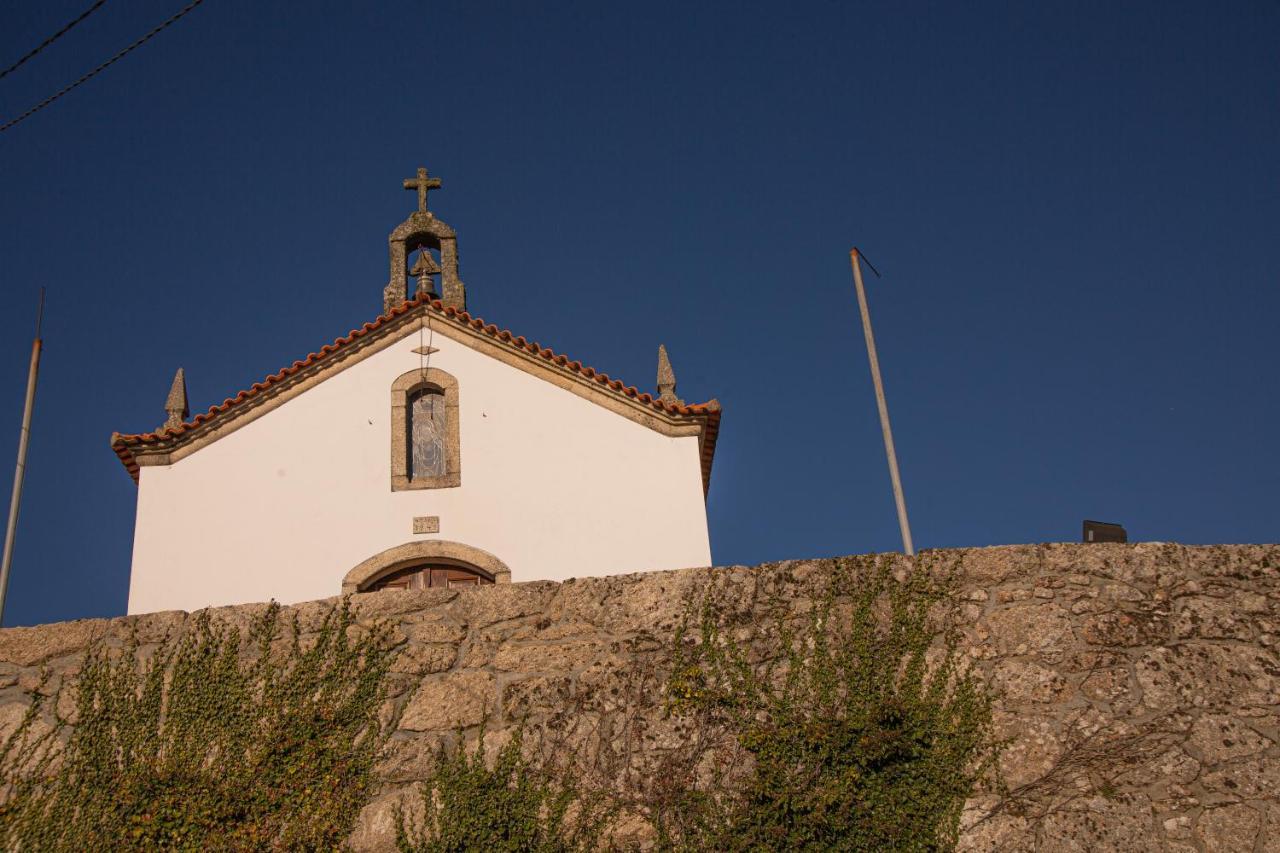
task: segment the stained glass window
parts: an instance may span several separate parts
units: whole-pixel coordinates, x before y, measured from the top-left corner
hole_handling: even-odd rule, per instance
[[[446,466],[444,438],[446,428],[444,396],[442,391],[427,389],[412,395],[408,408],[408,429],[410,441],[409,479],[432,477],[444,475]]]

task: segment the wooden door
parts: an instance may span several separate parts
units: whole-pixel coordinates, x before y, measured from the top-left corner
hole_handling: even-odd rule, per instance
[[[406,567],[377,580],[364,591],[467,587],[494,584],[493,578],[481,570],[469,567],[450,565],[426,564]]]

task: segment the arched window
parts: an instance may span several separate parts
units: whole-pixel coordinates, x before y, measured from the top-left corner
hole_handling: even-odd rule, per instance
[[[391,441],[391,490],[400,490],[455,487],[461,484],[459,432],[458,383],[452,376],[436,368],[428,368],[411,371],[399,377],[392,386]]]

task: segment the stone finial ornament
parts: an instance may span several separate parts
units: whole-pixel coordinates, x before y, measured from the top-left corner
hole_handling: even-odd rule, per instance
[[[441,256],[439,264],[441,299],[445,305],[465,311],[465,287],[458,274],[458,256],[455,232],[427,209],[429,190],[442,188],[440,178],[429,178],[426,168],[418,168],[416,177],[403,180],[405,190],[416,190],[418,195],[418,210],[411,213],[407,219],[394,229],[389,238],[390,268],[390,279],[384,291],[384,311],[389,311],[408,300],[408,256],[412,251],[424,248],[437,250]]]
[[[184,369],[178,367],[165,403],[165,409],[167,416],[164,426],[165,429],[175,428],[183,423],[190,415]]]
[[[659,393],[659,400],[665,403],[679,405],[684,405],[684,401],[676,397],[676,378],[664,345],[660,344],[658,354],[657,386]]]

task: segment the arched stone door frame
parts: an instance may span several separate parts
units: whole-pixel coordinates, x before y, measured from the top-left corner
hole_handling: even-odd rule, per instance
[[[511,583],[511,572],[505,564],[493,555],[480,549],[460,543],[441,540],[432,540],[406,543],[386,550],[362,562],[350,570],[343,579],[341,591],[343,595],[366,591],[380,579],[416,563],[429,562],[478,569],[493,577],[495,584]]]

